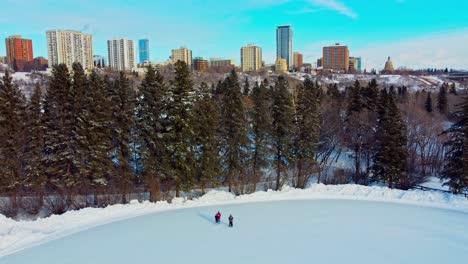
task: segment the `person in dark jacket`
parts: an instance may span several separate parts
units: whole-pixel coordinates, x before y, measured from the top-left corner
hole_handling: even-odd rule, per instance
[[[232,215],[230,215],[228,219],[229,219],[229,227],[233,227],[233,219],[234,219]]]
[[[218,223],[219,223],[221,219],[221,215],[219,211],[218,211],[216,215],[215,216],[215,222]]]

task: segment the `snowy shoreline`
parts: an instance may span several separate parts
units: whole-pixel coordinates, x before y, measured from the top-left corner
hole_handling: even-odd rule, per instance
[[[56,215],[31,221],[15,221],[0,214],[0,258],[9,254],[78,232],[98,226],[148,214],[187,208],[258,202],[266,202],[288,200],[321,200],[325,199],[375,201],[380,202],[387,202],[429,207],[452,210],[468,213],[468,197],[441,192],[431,191],[411,190],[407,191],[391,189],[385,187],[353,185],[333,185],[314,184],[308,189],[297,189],[286,187],[279,191],[256,192],[252,194],[237,196],[224,191],[211,191],[199,198],[187,201],[183,198],[176,198],[170,203],[164,201],[158,203],[131,201],[131,204],[121,205],[121,204],[109,206],[105,208],[87,208],[75,211],[69,211],[62,215]]]

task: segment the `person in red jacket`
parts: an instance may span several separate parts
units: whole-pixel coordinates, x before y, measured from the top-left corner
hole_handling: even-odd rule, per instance
[[[220,222],[221,218],[221,212],[220,214],[219,210],[215,216],[215,222],[218,223]]]

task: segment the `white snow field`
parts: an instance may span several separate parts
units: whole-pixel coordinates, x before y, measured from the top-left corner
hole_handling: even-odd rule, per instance
[[[229,193],[214,190],[199,199],[185,201],[177,198],[172,204],[165,203],[133,202],[128,205],[116,205],[101,209],[90,208],[34,221],[16,221],[0,216],[0,264],[34,263],[38,264],[137,263],[312,263],[468,263],[468,201],[465,197],[435,192],[393,190],[382,187],[369,187],[354,185],[327,186],[319,184],[304,190],[286,188],[278,192],[262,192],[236,197]],[[223,215],[222,224],[214,224],[214,214],[219,210]],[[230,213],[234,215],[234,228],[227,227],[227,218]]]

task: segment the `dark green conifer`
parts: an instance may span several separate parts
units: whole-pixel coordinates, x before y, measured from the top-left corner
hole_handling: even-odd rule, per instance
[[[437,108],[440,113],[444,115],[448,114],[448,103],[447,92],[448,84],[445,83],[440,87],[437,99]]]
[[[265,82],[262,82],[260,86],[256,85],[252,92],[252,97],[254,105],[251,115],[253,144],[252,162],[253,184],[253,190],[256,191],[256,186],[262,177],[262,172],[269,164],[268,158],[271,151],[271,140],[270,133],[272,124],[271,115],[271,102],[268,89]]]
[[[5,193],[11,193],[13,198],[13,206],[16,207],[16,196],[20,188],[27,183],[27,179],[24,175],[24,157],[23,148],[25,144],[25,110],[26,106],[25,99],[18,87],[13,83],[8,71],[5,71],[5,75],[0,80],[0,166],[1,170],[0,179],[0,190]]]
[[[425,109],[428,113],[432,113],[433,109],[433,105],[432,100],[431,92],[428,92],[427,95],[425,102]]]
[[[452,192],[459,193],[468,192],[468,97],[465,97],[463,103],[457,106],[459,110],[455,112],[456,122],[447,130],[444,132],[449,134],[450,139],[446,144],[448,150],[447,151],[445,157],[445,164],[440,178],[446,181],[445,185],[449,187]]]
[[[247,122],[246,113],[240,90],[240,86],[237,73],[233,69],[228,77],[224,81],[221,86],[224,90],[221,106],[221,132],[223,145],[222,148],[225,162],[224,166],[226,171],[226,181],[231,192],[235,183],[243,184],[242,174],[244,175],[245,165],[247,157],[247,150],[249,139],[247,136]]]
[[[318,85],[313,83],[309,78],[306,78],[303,84],[299,88],[295,117],[295,130],[296,132],[294,142],[295,147],[294,152],[296,160],[297,178],[295,183],[295,187],[304,188],[307,184],[313,172],[313,168],[316,164],[315,157],[317,145],[319,140],[320,124],[320,113],[319,109],[320,97],[320,89]]]
[[[279,76],[272,92],[273,101],[272,108],[272,143],[274,151],[276,176],[276,190],[279,190],[281,186],[281,171],[285,171],[288,166],[292,164],[294,160],[293,151],[293,135],[291,132],[293,131],[294,113],[292,98],[292,96],[289,90],[289,85],[286,79],[282,76]]]
[[[168,101],[168,87],[162,76],[155,68],[150,65],[147,69],[145,77],[142,82],[140,88],[141,98],[139,102],[139,111],[138,120],[141,136],[143,167],[143,173],[145,181],[150,190],[150,200],[153,201],[161,200],[161,180],[167,177],[167,154],[166,145],[164,141],[166,139],[165,134],[167,109],[166,105]]]
[[[202,83],[200,89],[200,95],[197,99],[194,106],[194,116],[196,116],[196,122],[194,122],[195,142],[197,146],[196,169],[196,178],[201,187],[202,193],[205,193],[206,187],[215,183],[216,178],[220,176],[221,171],[220,148],[220,139],[218,131],[220,120],[220,111],[217,104],[206,83]]]
[[[172,82],[169,88],[171,99],[168,105],[168,149],[170,165],[170,173],[174,178],[176,186],[176,197],[180,194],[180,190],[187,191],[191,190],[195,184],[194,143],[194,135],[193,124],[195,121],[193,117],[193,83],[190,76],[189,68],[185,62],[179,61],[175,64],[175,78]]]

